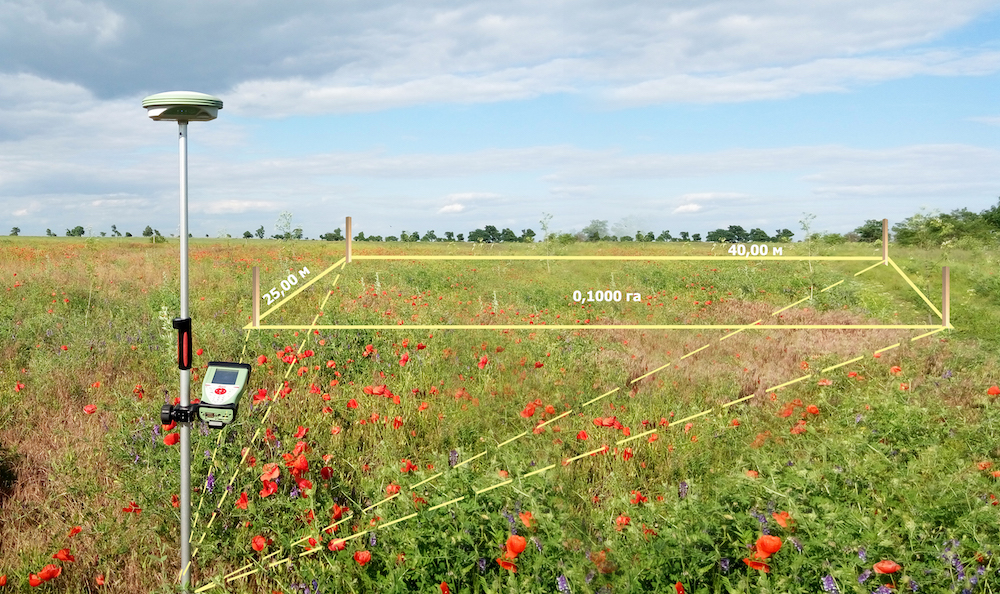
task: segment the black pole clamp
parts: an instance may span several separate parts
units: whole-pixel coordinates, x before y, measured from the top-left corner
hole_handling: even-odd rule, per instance
[[[178,331],[178,368],[181,370],[187,370],[192,368],[192,323],[191,318],[174,318],[172,321],[173,328]]]
[[[189,423],[195,421],[198,415],[199,404],[191,404],[186,407],[177,405],[164,404],[161,409],[161,424],[168,425],[173,421],[180,423]]]

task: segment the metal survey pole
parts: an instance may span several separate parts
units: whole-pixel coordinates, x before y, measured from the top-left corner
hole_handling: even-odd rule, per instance
[[[190,437],[191,422],[179,423],[180,435],[180,461],[181,563],[181,589],[186,591],[190,580]],[[188,302],[188,186],[187,153],[187,121],[178,121],[179,129],[180,164],[180,318],[184,320],[189,319]],[[190,407],[190,369],[180,369],[180,407],[185,408]]]
[[[190,370],[192,366],[193,354],[192,326],[188,306],[189,289],[188,270],[188,199],[187,131],[189,121],[209,121],[215,119],[223,104],[218,98],[206,94],[187,91],[174,91],[152,95],[143,99],[142,106],[147,109],[147,115],[155,121],[176,121],[179,127],[180,195],[180,315],[172,321],[173,328],[178,332],[177,357],[180,374],[179,406],[165,404],[161,410],[161,422],[166,425],[174,421],[179,425],[180,445],[180,512],[181,562],[179,579],[182,590],[187,591],[190,581],[191,558],[190,551],[190,503],[190,429],[196,412],[190,405]]]

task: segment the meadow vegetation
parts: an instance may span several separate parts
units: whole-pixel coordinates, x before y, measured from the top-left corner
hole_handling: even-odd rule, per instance
[[[890,247],[890,256],[939,309],[942,265],[951,267],[951,329],[911,342],[926,330],[745,330],[721,342],[724,330],[592,329],[594,324],[721,324],[736,329],[760,319],[789,324],[940,324],[940,319],[893,269],[862,261],[771,261],[357,260],[323,277],[264,320],[264,324],[343,324],[390,324],[396,329],[243,330],[251,314],[251,267],[260,266],[262,292],[306,267],[313,279],[343,256],[343,242],[192,240],[190,285],[197,372],[211,360],[245,361],[255,368],[237,422],[221,432],[196,424],[192,432],[196,556],[193,586],[216,582],[227,592],[674,592],[678,581],[687,592],[829,592],[916,591],[991,592],[1000,581],[1000,435],[997,414],[1000,295],[996,244]],[[79,592],[171,592],[178,572],[178,448],[157,416],[161,405],[177,398],[176,339],[169,320],[179,314],[177,239],[154,243],[136,238],[18,238],[0,239],[0,568],[8,590]],[[354,244],[359,255],[724,255],[724,246],[708,243],[465,244],[445,243]],[[881,256],[879,245],[817,242],[813,256]],[[615,290],[642,295],[639,302],[573,303],[574,290]],[[410,330],[416,324],[535,325],[538,329]],[[785,243],[784,256],[808,254],[803,243]],[[224,577],[247,565],[258,572],[227,582]],[[772,317],[771,313],[812,294],[814,298]],[[781,389],[765,389],[807,375],[811,377]]]

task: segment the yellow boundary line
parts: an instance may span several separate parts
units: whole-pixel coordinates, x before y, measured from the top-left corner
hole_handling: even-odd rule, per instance
[[[346,258],[342,258],[334,264],[326,269],[281,300],[264,313],[258,316],[258,322],[262,320],[271,313],[277,310],[285,303],[313,284],[321,279],[339,266],[344,266],[346,263]]]
[[[535,331],[554,330],[609,330],[613,329],[628,330],[677,330],[732,329],[739,324],[715,325],[636,325],[592,324],[568,325],[564,324],[512,325],[450,325],[446,324],[392,325],[383,324],[377,325],[262,325],[256,328],[244,327],[244,329],[259,330],[305,330],[309,329],[332,330],[336,329],[351,330],[401,330],[405,331],[422,330],[527,330]],[[829,329],[852,330],[887,329],[924,329],[939,328],[941,324],[904,325],[805,325],[760,324],[754,325],[753,329],[783,330],[804,329]]]
[[[919,289],[894,261],[892,258],[888,258],[889,263],[899,274],[923,300],[938,317],[943,319],[943,315],[923,293]]]
[[[352,260],[527,260],[602,261],[645,260],[656,261],[691,260],[695,261],[714,260],[723,260],[744,261],[749,259],[758,260],[774,260],[797,261],[815,260],[836,261],[882,261],[881,256],[850,256],[838,257],[804,256],[800,257],[788,256],[642,256],[638,255],[630,256],[520,256],[510,255],[468,256],[455,255],[445,256],[410,255],[352,255]]]

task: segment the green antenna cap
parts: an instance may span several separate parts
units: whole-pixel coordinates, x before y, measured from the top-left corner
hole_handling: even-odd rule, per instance
[[[202,93],[187,91],[172,91],[151,95],[144,98],[142,104],[150,118],[157,121],[209,121],[217,118],[218,110],[223,107],[223,102],[216,97]]]

